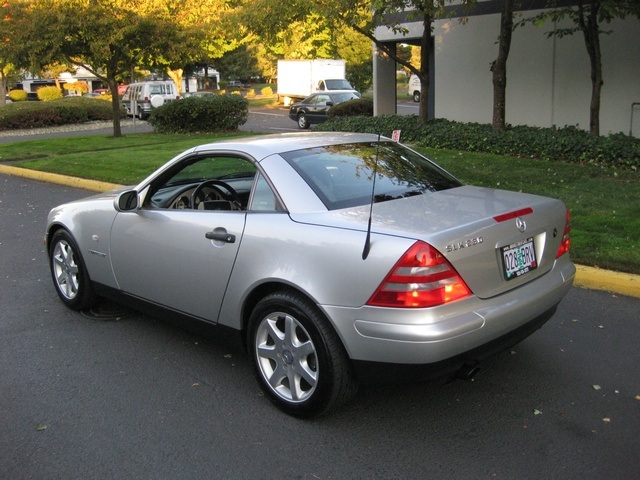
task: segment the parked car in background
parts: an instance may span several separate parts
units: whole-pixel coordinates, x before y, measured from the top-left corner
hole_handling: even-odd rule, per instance
[[[328,111],[331,106],[351,100],[360,98],[360,94],[354,90],[341,90],[337,91],[330,91],[314,93],[300,102],[290,106],[289,113],[290,118],[298,123],[299,128],[304,129],[308,129],[311,125],[325,122],[328,118]]]
[[[49,214],[45,238],[53,284],[61,301],[71,309],[88,309],[102,296],[126,302],[186,325],[195,321],[207,323],[221,335],[229,334],[246,346],[258,382],[270,401],[289,414],[305,418],[329,411],[352,397],[360,380],[398,379],[403,372],[415,379],[474,374],[479,361],[526,338],[549,319],[572,284],[576,270],[569,257],[570,218],[562,201],[535,195],[465,185],[431,161],[412,150],[375,134],[332,133],[259,136],[201,145],[181,153],[136,186],[105,193],[54,208]]]
[[[175,85],[173,81],[149,81],[147,82],[133,83],[127,86],[121,101],[126,110],[128,115],[144,119],[148,117],[153,109],[163,105],[163,104],[180,98]]]
[[[198,97],[205,97],[213,95],[216,95],[212,92],[208,91],[198,91],[194,92],[184,92],[181,97],[183,98]]]

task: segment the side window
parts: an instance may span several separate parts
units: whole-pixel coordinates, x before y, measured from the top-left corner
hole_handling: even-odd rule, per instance
[[[256,171],[255,165],[244,158],[230,156],[208,155],[200,155],[186,158],[160,178],[151,187],[148,206],[152,208],[201,210],[242,211],[247,209]]]
[[[281,211],[283,210],[270,186],[262,174],[258,173],[258,177],[255,183],[250,209],[252,211]]]

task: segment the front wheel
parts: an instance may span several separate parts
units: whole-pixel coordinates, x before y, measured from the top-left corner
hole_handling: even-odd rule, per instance
[[[413,93],[413,101],[417,103],[418,102],[420,102],[420,92],[417,91]]]
[[[52,237],[49,254],[50,260],[50,268],[54,285],[59,296],[63,303],[68,307],[75,310],[81,310],[92,306],[97,302],[97,297],[92,289],[88,273],[85,265],[76,243],[70,234],[64,230],[58,230]]]
[[[310,124],[305,113],[301,112],[297,117],[298,125],[300,129],[308,129],[310,128]]]
[[[346,353],[335,332],[317,307],[300,294],[292,292],[276,292],[262,299],[252,312],[249,324],[248,346],[257,380],[268,398],[279,408],[290,415],[307,418],[325,413],[343,403],[355,394],[357,388]]]

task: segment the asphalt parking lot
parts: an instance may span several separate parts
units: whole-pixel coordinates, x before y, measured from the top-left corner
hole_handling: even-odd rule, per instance
[[[363,388],[354,400],[335,414],[305,423],[278,412],[259,391],[245,355],[212,339],[136,313],[108,306],[96,312],[76,313],[63,308],[52,287],[41,239],[47,212],[54,205],[89,194],[83,190],[0,174],[0,215],[4,221],[0,236],[0,446],[0,477],[9,479],[166,478],[298,478],[302,479],[403,478],[637,478],[640,467],[640,414],[640,349],[640,299],[574,287],[562,303],[555,317],[525,342],[487,362],[472,382],[457,381],[446,385],[395,385]]]

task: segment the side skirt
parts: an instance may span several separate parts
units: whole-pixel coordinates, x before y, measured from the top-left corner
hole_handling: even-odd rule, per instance
[[[119,290],[94,282],[92,286],[98,296],[115,302],[144,314],[148,315],[216,342],[232,347],[237,350],[245,351],[246,349],[242,340],[242,333],[238,330],[222,325],[216,324],[201,318],[192,316],[146,300],[125,293]]]

